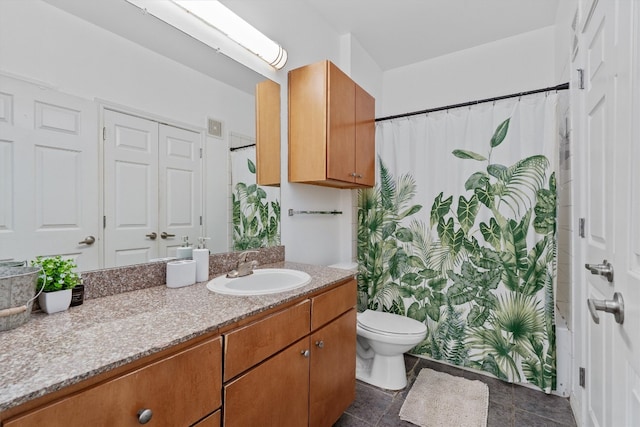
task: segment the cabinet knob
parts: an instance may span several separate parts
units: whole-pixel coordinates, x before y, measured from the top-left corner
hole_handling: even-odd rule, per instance
[[[322,349],[324,347],[324,343],[323,340],[319,340],[321,341],[316,341],[315,344],[318,348]]]
[[[306,358],[308,358],[310,354],[310,352],[307,348],[306,350],[301,351],[301,355]]]
[[[144,424],[148,423],[151,419],[153,415],[152,410],[150,409],[140,409],[137,414],[138,414],[138,420],[139,424]]]

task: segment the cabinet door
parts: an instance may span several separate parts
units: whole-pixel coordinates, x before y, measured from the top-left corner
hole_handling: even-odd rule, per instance
[[[312,352],[310,365],[309,426],[316,427],[330,426],[336,421],[355,399],[356,330],[356,309],[351,310],[311,335],[311,342]]]
[[[280,85],[270,80],[267,80],[256,84],[256,150],[257,176],[256,180],[258,185],[267,185],[280,186],[280,181],[281,166],[280,157],[281,134],[280,119]]]
[[[289,156],[288,173],[290,182],[323,182],[326,178],[327,163],[326,156],[327,121],[327,61],[322,61],[290,71],[288,77],[288,108],[289,118],[288,122]]]
[[[194,427],[220,427],[221,425],[221,410],[217,410],[217,411],[195,424]]]
[[[375,99],[360,87],[356,84],[355,91],[355,140],[356,166],[355,164],[356,177],[355,182],[362,185],[372,187],[375,183]]]
[[[36,426],[59,427],[87,427],[136,426],[140,424],[138,418],[138,412],[147,409],[152,413],[149,425],[178,426],[188,426],[203,418],[221,406],[221,366],[221,338],[205,342],[99,385],[5,422],[2,426],[11,427],[29,427]]]
[[[348,182],[355,182],[355,159],[356,155],[355,148],[355,83],[344,73],[333,64],[329,62],[328,92],[328,103],[327,158],[327,178]]]
[[[308,425],[309,383],[309,338],[306,337],[246,373],[246,374],[224,386],[224,427],[271,426],[285,426],[292,427]]]

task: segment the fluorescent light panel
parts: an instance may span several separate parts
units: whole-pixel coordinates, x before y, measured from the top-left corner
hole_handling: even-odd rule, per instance
[[[163,1],[135,0],[125,0],[151,14],[217,50],[221,50],[221,46],[212,41],[216,38],[203,33],[202,28],[198,28],[193,19],[205,25],[215,33],[219,32],[254,54],[270,65],[277,69],[281,69],[287,61],[287,51],[263,34],[219,2],[214,0],[167,0]]]

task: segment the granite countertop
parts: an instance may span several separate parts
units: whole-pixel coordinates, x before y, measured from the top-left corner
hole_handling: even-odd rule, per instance
[[[208,290],[205,282],[181,288],[158,286],[85,301],[84,304],[56,314],[33,313],[29,322],[12,330],[0,332],[0,412],[41,396],[199,336],[318,290],[353,276],[354,272],[326,267],[286,262],[281,262],[262,266],[273,268],[288,268],[307,272],[313,279],[309,285],[287,292],[247,297],[221,295]]]

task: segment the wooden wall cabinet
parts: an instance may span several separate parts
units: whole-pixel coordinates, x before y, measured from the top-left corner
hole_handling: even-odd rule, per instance
[[[372,187],[375,182],[375,99],[330,61],[322,61],[290,71],[288,76],[289,146],[289,181],[342,188],[355,188]]]
[[[188,426],[199,422],[208,427],[218,426],[220,415],[218,410],[221,406],[222,370],[222,361],[221,338],[217,337],[194,345],[188,348],[137,368],[130,372],[113,377],[8,420],[3,423],[3,427],[22,427],[45,426],[53,427],[120,426],[136,426],[142,424],[139,420],[140,412],[146,410],[152,411],[149,425]]]
[[[352,280],[345,284],[232,332],[225,337],[225,380],[227,380],[227,359],[233,364],[233,376],[241,364],[244,372],[224,383],[224,427],[263,425],[310,426],[324,427],[331,426],[355,399],[356,287],[356,282]],[[240,363],[231,361],[231,357],[237,357],[239,349],[253,349],[250,354],[245,350],[241,352],[246,355]],[[256,357],[255,354],[274,355],[270,357]],[[301,339],[298,335],[305,327],[306,331]]]
[[[257,83],[255,93],[256,115],[256,164],[257,171],[256,182],[259,185],[270,186],[280,186],[280,180],[281,170],[280,153],[281,135],[280,110],[280,85],[270,80]]]

